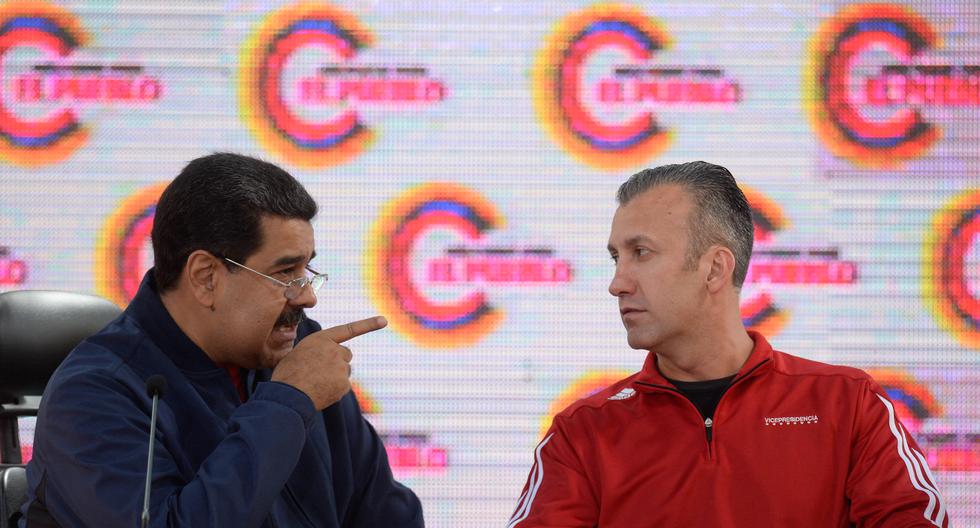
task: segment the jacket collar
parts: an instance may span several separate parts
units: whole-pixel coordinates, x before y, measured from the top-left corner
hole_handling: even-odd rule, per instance
[[[154,275],[154,270],[150,269],[143,278],[136,295],[123,313],[136,322],[156,345],[172,360],[177,367],[186,372],[220,371],[221,369],[181,330],[163,304],[160,298]]]
[[[737,373],[732,383],[736,382],[745,377],[758,371],[758,367],[770,361],[773,357],[773,349],[767,340],[760,333],[753,331],[747,331],[754,344],[753,349],[749,356]],[[649,389],[653,387],[674,388],[673,384],[664,377],[657,365],[657,355],[651,351],[646,358],[642,371],[633,379],[640,389]]]

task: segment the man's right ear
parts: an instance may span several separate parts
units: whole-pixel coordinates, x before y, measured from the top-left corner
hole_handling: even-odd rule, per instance
[[[221,264],[216,256],[204,250],[196,250],[189,255],[184,270],[186,282],[192,295],[202,307],[214,309],[215,295],[215,290],[220,279],[219,268]]]

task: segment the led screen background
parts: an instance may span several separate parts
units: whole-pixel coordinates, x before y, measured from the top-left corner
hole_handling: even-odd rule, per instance
[[[326,326],[383,313],[392,326],[354,341],[353,379],[369,419],[385,438],[397,476],[420,494],[430,526],[500,526],[510,515],[531,464],[531,453],[554,411],[640,368],[646,352],[629,349],[608,284],[614,270],[605,249],[617,185],[643,167],[701,159],[727,166],[742,184],[755,211],[757,243],[741,310],[748,325],[765,330],[777,348],[803,357],[866,368],[885,386],[928,456],[957,526],[980,526],[976,495],[980,482],[980,99],[980,8],[974,2],[824,3],[712,3],[464,2],[434,0],[336,3],[208,2],[0,2],[0,103],[0,289],[57,289],[94,293],[124,304],[152,260],[147,236],[159,190],[191,159],[215,151],[237,151],[277,162],[303,182],[318,201],[316,268],[331,276],[312,315]]]

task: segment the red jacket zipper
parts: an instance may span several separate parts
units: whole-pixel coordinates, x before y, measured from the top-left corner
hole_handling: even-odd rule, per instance
[[[766,358],[739,377],[735,377],[722,394],[715,408],[715,415],[722,401],[729,391],[735,384],[748,377],[760,367],[768,362],[770,358]],[[705,433],[708,451],[708,456],[709,460],[713,460],[712,432],[717,427],[711,417],[704,419]],[[653,387],[677,393],[692,406],[700,418],[700,412],[694,404],[680,391],[676,387],[652,384],[638,381],[637,384]]]

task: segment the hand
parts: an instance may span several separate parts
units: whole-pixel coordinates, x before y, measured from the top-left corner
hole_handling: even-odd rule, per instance
[[[288,384],[307,394],[313,402],[317,410],[321,410],[338,401],[351,390],[349,377],[352,354],[350,349],[340,344],[350,339],[385,327],[387,323],[386,318],[378,316],[330,328],[308,335],[288,354],[280,361],[273,371],[271,380]]]

